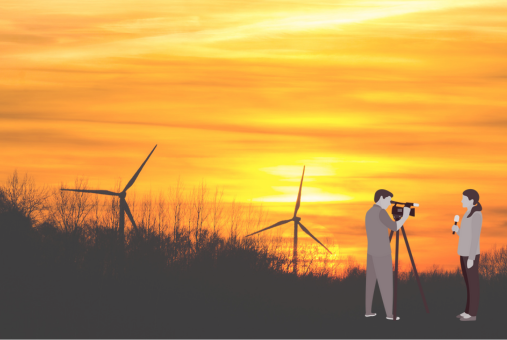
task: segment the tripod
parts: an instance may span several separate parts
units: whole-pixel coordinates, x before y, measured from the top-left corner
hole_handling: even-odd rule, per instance
[[[394,286],[393,309],[393,321],[397,320],[396,319],[397,313],[397,294],[398,272],[398,264],[399,242],[399,229],[396,233],[396,246],[395,261]],[[429,313],[429,311],[417,271],[416,267],[408,241],[404,228],[402,225],[401,229],[410,258],[415,276],[418,284],[425,308],[427,313]],[[397,221],[401,219],[401,215],[394,215],[395,220]],[[391,241],[394,231],[391,231],[389,238],[389,241]]]

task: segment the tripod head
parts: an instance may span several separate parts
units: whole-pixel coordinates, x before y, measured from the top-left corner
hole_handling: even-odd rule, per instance
[[[420,205],[417,203],[404,203],[393,201],[390,202],[395,204],[392,209],[392,214],[395,220],[397,221],[401,219],[403,215],[403,207],[406,207],[411,208],[410,214],[408,215],[413,216],[415,216],[415,207],[417,207]]]

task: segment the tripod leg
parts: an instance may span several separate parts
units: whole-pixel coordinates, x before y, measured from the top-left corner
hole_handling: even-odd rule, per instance
[[[389,238],[390,243],[392,238],[392,237],[394,233],[395,232],[391,230]]]
[[[426,301],[423,291],[419,276],[418,275],[414,259],[413,258],[408,241],[408,239],[405,232],[404,227],[401,228],[406,245],[410,258],[414,272],[419,288],[423,301],[427,314],[429,311]]]
[[[397,231],[396,234],[396,245],[395,264],[394,283],[394,287],[393,308],[393,321],[397,320],[396,319],[397,311],[397,293],[398,273],[398,263],[399,243],[399,231]]]

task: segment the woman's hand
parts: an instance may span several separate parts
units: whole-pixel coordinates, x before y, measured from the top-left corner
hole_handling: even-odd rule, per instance
[[[455,232],[459,231],[459,227],[457,225],[453,225],[452,227],[452,231]]]
[[[468,269],[472,267],[474,263],[474,261],[469,259],[467,262],[467,267]]]

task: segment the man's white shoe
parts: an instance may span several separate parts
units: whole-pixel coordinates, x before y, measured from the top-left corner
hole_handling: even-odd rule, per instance
[[[365,317],[372,317],[376,316],[376,313],[373,313],[369,314],[365,314]]]
[[[393,319],[392,315],[391,317],[385,317],[389,320],[393,320]],[[401,318],[398,316],[397,315],[396,320],[399,320]]]

